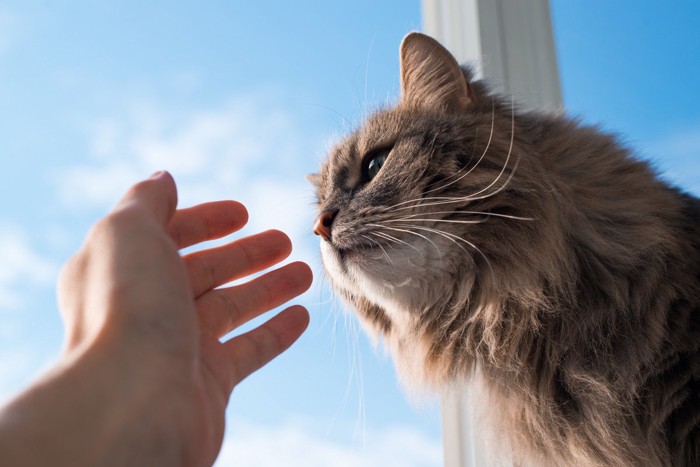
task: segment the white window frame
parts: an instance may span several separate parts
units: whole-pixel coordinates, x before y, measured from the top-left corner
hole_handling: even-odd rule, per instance
[[[460,63],[469,63],[473,68],[477,79],[486,78],[497,91],[513,97],[521,109],[539,109],[559,113],[563,107],[556,55],[548,0],[422,0],[423,22],[423,31],[434,37],[453,53]],[[464,389],[442,397],[443,440],[446,467],[482,467],[491,465],[489,451],[498,450],[498,446],[487,446],[475,422],[468,390]]]

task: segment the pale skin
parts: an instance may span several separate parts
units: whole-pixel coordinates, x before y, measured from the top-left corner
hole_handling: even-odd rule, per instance
[[[59,305],[65,325],[65,346],[56,365],[0,410],[0,465],[27,466],[106,466],[137,465],[160,466],[211,466],[221,447],[224,430],[224,411],[235,385],[288,348],[305,331],[310,317],[302,306],[291,306],[261,326],[223,343],[219,339],[245,322],[296,297],[308,289],[313,278],[309,267],[301,262],[290,263],[246,283],[226,288],[217,287],[277,264],[291,253],[291,242],[281,231],[268,231],[184,256],[178,250],[240,230],[247,220],[247,212],[241,204],[231,201],[212,202],[177,211],[176,185],[169,174],[162,172],[132,187],[111,213],[93,227],[80,251],[64,267],[59,282]]]

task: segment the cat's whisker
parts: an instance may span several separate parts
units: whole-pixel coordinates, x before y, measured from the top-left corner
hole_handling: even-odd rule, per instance
[[[395,204],[391,206],[382,207],[380,211],[385,212],[392,210],[404,209],[409,208],[415,207],[416,206],[398,207],[410,203],[419,202],[429,200],[457,199],[456,198],[446,197],[420,197],[422,198],[417,198],[403,201]]]
[[[486,222],[486,219],[481,220],[477,220],[469,221],[465,220],[439,219],[430,219],[418,218],[404,219],[401,218],[397,219],[391,219],[384,222],[407,222],[411,221],[428,222],[441,222],[445,223],[468,224],[478,224]]]
[[[411,247],[411,245],[393,236],[383,232],[372,232],[372,234],[384,239],[393,243],[399,244],[405,244]],[[384,248],[380,245],[386,256],[388,260],[391,264],[395,270],[395,265]]]
[[[395,228],[397,227],[389,227],[385,225],[371,224],[366,224],[376,227],[380,227],[386,229],[392,230],[396,232],[401,232],[416,235],[429,242],[434,246],[440,256],[442,256],[442,253],[436,244],[431,240],[427,237],[416,232],[411,232],[410,230]],[[419,248],[407,242],[402,242],[404,243],[420,253],[421,252]]]
[[[458,243],[455,239],[449,236],[443,231],[426,227],[413,225],[409,225],[408,227],[425,231],[433,233],[441,236],[451,241],[457,245],[465,254],[469,255],[469,251],[462,245]]]
[[[435,251],[437,251],[438,255],[438,256],[442,257],[442,250],[429,238],[424,235],[419,234],[418,232],[414,232],[410,230],[399,229],[386,226],[383,228],[386,228],[392,230],[397,230],[408,233],[414,235],[416,235],[421,238],[428,242],[435,247]]]
[[[493,97],[492,100],[492,107],[491,124],[489,138],[486,147],[483,152],[481,156],[474,166],[470,167],[468,171],[457,178],[441,186],[439,186],[423,193],[426,194],[445,189],[446,188],[460,181],[473,172],[480,164],[489,150],[494,132],[495,122],[495,105]],[[451,178],[454,176],[458,176],[461,171],[466,170],[466,167],[454,174]]]
[[[428,198],[427,200],[433,202],[424,203],[420,203],[410,206],[405,206],[397,208],[393,211],[399,211],[407,209],[411,209],[434,206],[438,206],[447,204],[460,203],[466,203],[473,200],[483,198],[471,198],[464,196],[466,197],[444,197]]]
[[[494,100],[492,97],[492,110],[490,132],[486,147],[481,156],[474,166],[470,167],[465,167],[456,173],[447,178],[447,183],[443,185],[424,192],[425,195],[436,191],[442,190],[453,184],[458,182],[474,171],[480,164],[489,150],[494,132],[495,122],[495,107]],[[417,202],[432,199],[431,197],[423,197],[415,199],[406,200],[383,209],[387,210],[413,202]],[[468,171],[463,174],[459,174],[466,169]],[[449,181],[454,177],[458,177],[457,179]]]
[[[353,369],[356,378],[358,395],[358,417],[355,428],[356,430],[355,437],[358,429],[361,428],[362,440],[363,446],[365,442],[365,425],[366,419],[364,393],[364,380],[362,359],[362,355],[359,349],[359,332],[356,319],[351,319],[353,354]]]
[[[318,334],[327,326],[332,316],[333,318],[333,324],[331,328],[331,335],[333,339],[332,343],[333,345],[333,352],[335,352],[335,339],[337,326],[337,314],[334,313],[336,304],[336,295],[331,291],[329,299],[323,300],[324,285],[327,281],[327,276],[321,271],[320,273],[316,272],[314,273],[314,277],[321,277],[320,282],[320,286],[318,289],[318,299],[314,304],[312,301],[311,305],[316,306],[320,306],[330,304],[331,309],[317,331]]]
[[[441,211],[425,213],[419,213],[411,214],[404,216],[398,219],[412,219],[417,216],[434,215],[466,214],[471,215],[481,215],[485,216],[506,218],[510,219],[526,221],[534,221],[535,218],[510,215],[498,213],[487,212],[454,210],[455,211]]]
[[[332,338],[332,356],[334,357],[336,353],[338,344],[337,339],[338,327],[339,317],[342,310],[339,310],[337,299],[335,294],[333,294],[333,301],[331,307],[331,312],[333,315]]]
[[[413,228],[428,231],[442,236],[453,241],[456,244],[462,248],[462,250],[468,253],[466,249],[457,243],[457,241],[463,242],[469,246],[477,252],[486,262],[490,269],[493,274],[494,272],[493,266],[490,261],[480,248],[479,248],[473,243],[463,238],[449,232],[446,232],[442,230],[427,227],[411,225],[410,227]]]
[[[370,243],[370,245],[377,245],[380,247],[382,246],[375,240],[370,238],[366,235],[360,235],[359,238],[362,241]],[[382,254],[381,252],[380,252],[377,257],[371,259],[377,259],[381,258]]]
[[[504,184],[499,187],[496,191],[480,197],[475,197],[488,190],[498,182],[504,174],[513,151],[513,145],[515,142],[515,101],[511,101],[510,126],[510,145],[508,148],[508,153],[506,156],[506,161],[504,162],[500,172],[496,178],[486,187],[473,194],[466,196],[471,200],[488,198],[503,190],[511,181],[520,161],[520,156],[516,159],[515,164]]]
[[[384,212],[392,209],[395,211],[409,209],[461,202],[466,202],[485,199],[489,198],[502,191],[511,181],[517,169],[520,159],[519,154],[516,159],[513,168],[505,182],[495,190],[489,193],[480,195],[492,188],[501,178],[505,172],[511,159],[514,142],[515,127],[514,108],[514,103],[511,102],[512,109],[511,114],[511,134],[508,152],[504,163],[499,173],[490,184],[476,192],[463,197],[433,197],[409,200],[389,207],[384,208]],[[411,202],[415,202],[419,203],[409,206],[396,207]],[[421,201],[429,201],[434,200],[432,203],[421,203]]]
[[[380,247],[383,252],[384,256],[386,257],[388,262],[389,262],[393,269],[395,269],[395,266],[392,259],[391,258],[381,244],[378,243],[379,249]]]
[[[334,296],[333,294],[326,300],[323,299],[323,295],[324,285],[327,281],[327,277],[323,270],[319,270],[318,268],[314,268],[314,277],[320,277],[320,287],[318,287],[318,297],[316,301],[310,303],[311,305],[318,306],[325,305],[333,302]],[[322,328],[325,326],[326,322],[324,322],[321,327]]]
[[[385,232],[377,232],[377,234],[381,233],[382,234],[392,238],[397,241],[410,247],[414,249],[418,252],[422,252],[414,245],[390,235]],[[391,230],[399,231],[399,229],[393,229],[382,225],[369,223],[368,222],[367,226],[372,227]]]
[[[475,196],[484,192],[495,184],[505,171],[506,166],[505,163],[499,174],[488,186],[472,194],[460,197],[434,197],[424,198],[428,201],[436,201],[432,203],[421,203],[411,206],[407,206],[395,209],[395,211],[420,207],[447,204],[458,202],[466,202],[486,199],[495,195],[507,187],[512,180],[519,165],[520,160],[520,156],[518,155],[515,160],[513,167],[507,179],[495,190],[480,196]],[[512,140],[510,149],[512,150]],[[510,157],[510,153],[509,151],[508,157]]]
[[[345,335],[348,357],[349,371],[347,385],[340,404],[333,417],[331,423],[333,423],[348,404],[354,382],[358,392],[358,424],[363,416],[364,404],[364,388],[362,371],[363,371],[358,338],[359,334],[356,321],[352,316],[347,313],[342,313],[344,318],[344,327],[347,331]]]
[[[464,197],[429,197],[418,200],[411,200],[411,202],[416,202],[418,203],[410,206],[404,206],[395,208],[388,212],[384,209],[380,212],[387,214],[392,214],[398,211],[423,207],[435,206],[440,205],[456,203],[465,203],[471,200]],[[430,214],[428,213],[416,213],[419,215]]]
[[[372,232],[372,234],[373,234],[391,242],[397,244],[406,243],[388,234],[381,232]]]
[[[387,252],[381,244],[381,243],[368,237],[363,237],[365,238],[369,241],[375,244],[382,250],[383,254],[386,258],[390,265],[395,269],[395,266],[391,258],[388,254]],[[370,232],[370,235],[372,235],[376,233],[377,232]]]
[[[372,39],[369,46],[367,53],[365,64],[364,88],[364,102],[365,107],[363,110],[363,114],[368,114],[367,104],[368,102],[367,96],[368,86],[369,64],[372,51],[374,43],[376,38],[376,33]]]
[[[302,103],[302,105],[306,105],[320,108],[328,111],[336,115],[341,118],[344,124],[347,124],[349,129],[353,128],[355,126],[351,120],[341,113],[330,107],[324,105],[313,103]]]
[[[470,197],[470,201],[487,199],[497,194],[505,189],[509,185],[513,178],[520,162],[520,158],[518,157],[515,162],[513,169],[508,177],[505,181],[499,188],[492,192],[478,197],[473,197],[475,196]]]
[[[351,357],[351,349],[349,333],[345,333],[345,340],[348,358],[349,371],[348,372],[348,378],[345,390],[338,406],[330,419],[326,433],[326,436],[329,436],[332,427],[339,416],[346,406],[349,399],[354,373],[354,367],[353,360]],[[349,319],[349,313],[344,313],[342,311],[336,315],[333,332],[336,333],[337,329],[338,315],[342,315],[343,319],[343,325],[346,330],[349,329],[348,323]],[[335,354],[336,342],[334,338],[333,345],[333,357]]]

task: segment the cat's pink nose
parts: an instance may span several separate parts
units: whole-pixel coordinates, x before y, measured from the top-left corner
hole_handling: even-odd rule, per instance
[[[326,210],[321,213],[317,219],[314,226],[314,234],[321,236],[325,240],[330,242],[331,236],[331,230],[333,222],[338,212],[337,210]]]

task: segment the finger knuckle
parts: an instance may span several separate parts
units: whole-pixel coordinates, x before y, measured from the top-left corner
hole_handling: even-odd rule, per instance
[[[85,261],[83,252],[81,250],[67,260],[60,270],[58,276],[58,282],[59,286],[66,285],[73,281],[76,276],[80,275],[84,268]]]
[[[221,332],[228,332],[233,329],[238,325],[241,318],[241,311],[237,302],[225,293],[218,293],[217,296],[221,305],[225,311],[224,315],[225,317],[225,321],[224,328],[219,331]]]
[[[115,230],[117,230],[124,222],[124,216],[123,211],[115,211],[97,221],[90,230],[88,236],[88,242],[103,238],[112,236]]]

